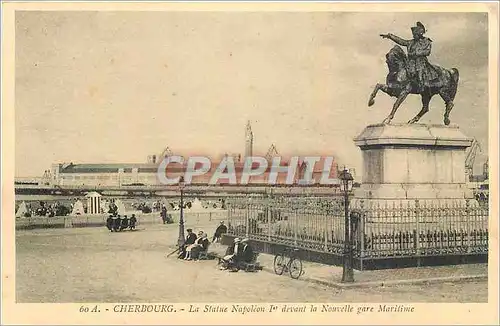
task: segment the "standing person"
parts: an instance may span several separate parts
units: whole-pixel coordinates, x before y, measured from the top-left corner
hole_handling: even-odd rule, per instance
[[[164,225],[165,224],[167,223],[167,209],[165,205],[162,206],[161,214],[160,214]]]
[[[213,243],[218,242],[219,242],[223,234],[227,233],[227,227],[224,223],[224,221],[221,221],[219,226],[216,228],[212,241]]]
[[[180,253],[178,257],[180,259],[182,259],[186,257],[186,248],[190,245],[194,244],[196,240],[197,239],[196,234],[194,234],[192,229],[189,228],[185,231],[187,231],[187,234],[186,239],[184,243],[181,247],[180,249]]]
[[[118,213],[118,208],[113,199],[109,205],[109,209],[108,213],[112,214],[113,217],[116,217]]]

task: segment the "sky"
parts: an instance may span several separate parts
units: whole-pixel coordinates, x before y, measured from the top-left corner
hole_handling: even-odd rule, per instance
[[[55,162],[92,163],[143,163],[149,154],[159,154],[167,145],[175,154],[217,156],[226,153],[244,153],[246,121],[251,121],[254,137],[254,154],[264,155],[273,142],[281,155],[334,155],[340,164],[361,171],[361,153],[352,140],[368,125],[381,122],[389,113],[395,100],[382,93],[378,95],[374,106],[367,107],[368,98],[376,83],[385,81],[387,70],[385,55],[393,45],[389,40],[380,39],[379,33],[392,33],[407,39],[411,38],[410,27],[420,20],[428,30],[426,36],[434,40],[429,62],[448,68],[456,67],[460,72],[459,88],[450,118],[467,136],[477,138],[482,148],[476,160],[476,174],[486,158],[488,145],[488,14],[478,13],[352,13],[330,12],[113,12],[17,11],[16,18],[15,176],[39,176]],[[421,109],[420,96],[410,95],[397,113],[393,122],[407,122]],[[441,124],[445,105],[437,95],[431,102],[431,111],[419,122]]]

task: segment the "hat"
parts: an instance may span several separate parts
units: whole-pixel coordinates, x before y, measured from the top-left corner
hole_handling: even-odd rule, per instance
[[[236,238],[235,237],[234,242],[239,242],[242,240],[240,238]]]
[[[193,229],[189,228],[185,231],[190,232],[192,232],[192,230]]]
[[[426,31],[425,27],[424,26],[421,22],[417,22],[415,27],[412,27],[412,30],[414,30],[420,33],[420,34],[424,34]]]
[[[241,242],[247,242],[250,240],[247,238],[243,238],[245,239],[241,240]]]
[[[224,224],[224,221],[220,221],[220,224]]]

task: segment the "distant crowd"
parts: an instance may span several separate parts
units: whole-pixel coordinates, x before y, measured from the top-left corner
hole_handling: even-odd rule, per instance
[[[35,216],[44,217],[67,216],[71,213],[71,207],[64,205],[57,201],[49,204],[43,201],[36,203],[27,203],[29,204],[24,203],[25,207],[22,208],[23,211],[21,215],[16,217],[31,217]],[[17,208],[21,210],[21,207]]]
[[[489,198],[489,194],[487,193],[480,192],[475,194],[475,199],[479,202],[481,203],[488,202]]]

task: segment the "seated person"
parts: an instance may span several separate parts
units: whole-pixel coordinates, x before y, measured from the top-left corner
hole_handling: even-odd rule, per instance
[[[134,213],[133,215],[132,213],[131,219],[130,217],[130,222],[129,224],[130,230],[135,230],[135,228],[137,220]]]
[[[208,235],[204,232],[201,238],[202,239],[197,239],[197,243],[191,248],[190,253],[190,258],[195,259],[195,260],[199,258],[200,253],[204,251],[207,251],[210,244],[210,243],[208,239]]]
[[[125,215],[121,222],[120,231],[121,231],[128,228],[129,226],[129,220],[127,216],[128,215]]]
[[[106,222],[106,226],[112,233],[113,229],[113,219],[111,214],[107,219]]]
[[[195,248],[201,245],[203,239],[204,233],[203,231],[199,231],[198,234],[198,235],[194,243],[187,246],[186,249],[186,253],[184,259],[186,260],[190,260],[192,259],[191,255],[191,251]]]
[[[178,258],[182,259],[186,257],[186,250],[188,246],[194,244],[197,238],[196,236],[197,235],[192,232],[193,230],[189,228],[188,230],[187,228],[187,234],[186,239],[184,243],[180,248],[180,252]]]
[[[216,229],[213,238],[212,242],[219,242],[223,234],[227,233],[227,226],[224,225],[224,221],[221,221],[219,226]]]
[[[240,262],[249,263],[250,263],[253,261],[254,257],[254,253],[253,249],[249,243],[248,244],[249,239],[246,238],[241,241],[242,247],[242,253],[240,257]]]
[[[114,221],[113,225],[113,229],[116,233],[117,232],[120,230],[121,223],[121,220],[120,215],[119,215],[115,217],[113,223]]]
[[[227,248],[226,254],[222,259],[223,264],[220,269],[227,269],[231,266],[234,266],[237,260],[239,255],[241,255],[242,247],[240,238],[235,238],[233,244]]]

